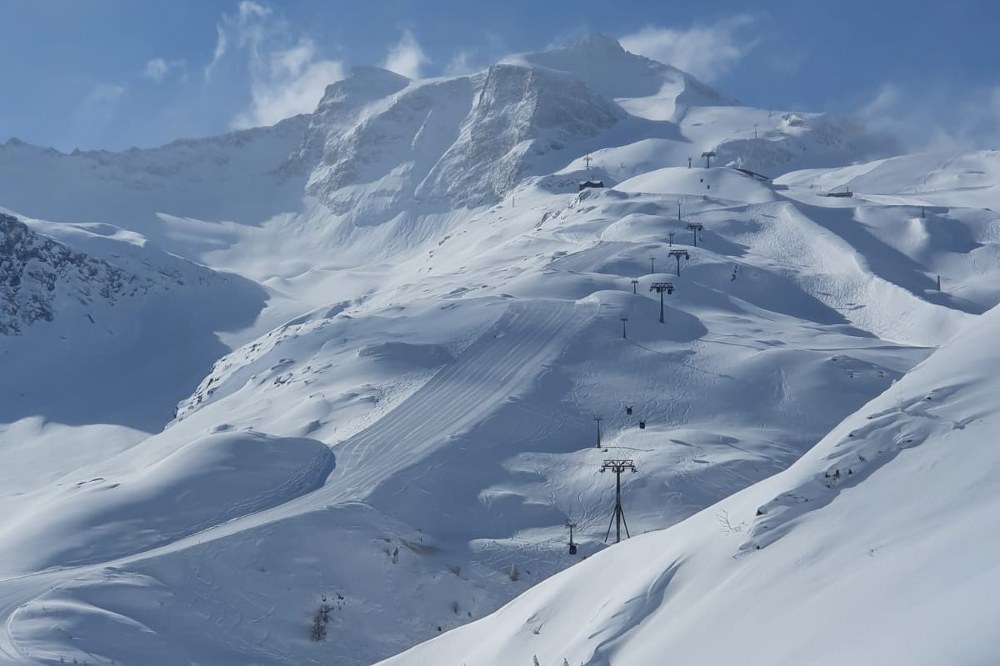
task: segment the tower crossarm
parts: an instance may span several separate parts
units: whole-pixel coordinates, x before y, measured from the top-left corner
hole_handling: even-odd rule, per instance
[[[633,460],[626,459],[624,460],[605,460],[600,470],[603,474],[604,471],[611,471],[619,474],[628,471],[637,472],[638,470]]]
[[[673,284],[669,282],[655,282],[650,285],[650,291],[655,291],[659,293],[665,292],[669,294],[672,294],[674,290]]]

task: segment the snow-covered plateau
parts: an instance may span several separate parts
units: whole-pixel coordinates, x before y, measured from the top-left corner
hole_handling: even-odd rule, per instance
[[[674,67],[628,53],[613,39],[594,35],[562,48],[511,56],[479,73],[418,81],[369,66],[328,87],[315,112],[261,128],[141,150],[62,153],[10,139],[0,148],[0,664],[268,665],[641,666],[657,664],[989,664],[1000,656],[1000,541],[993,536],[1000,500],[996,398],[1000,385],[1000,151],[900,155],[896,141],[830,115],[749,108]],[[628,538],[614,545],[615,476],[599,470],[612,459],[635,464],[621,479]]]

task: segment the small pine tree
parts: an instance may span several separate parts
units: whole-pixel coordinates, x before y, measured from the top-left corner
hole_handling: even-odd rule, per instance
[[[330,621],[330,614],[332,607],[327,601],[325,594],[322,598],[322,602],[316,613],[314,614],[311,632],[311,639],[317,642],[324,641],[327,636],[327,630],[326,626]]]
[[[313,641],[318,642],[324,641],[326,639],[327,635],[326,625],[322,618],[322,614],[318,613],[314,617],[311,632],[311,637]]]

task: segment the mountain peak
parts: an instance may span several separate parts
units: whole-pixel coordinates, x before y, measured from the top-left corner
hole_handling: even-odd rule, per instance
[[[316,110],[321,111],[331,106],[341,104],[349,100],[363,103],[393,94],[410,84],[410,79],[383,68],[371,66],[357,66],[352,68],[350,74],[347,78],[328,85]]]
[[[589,33],[573,41],[568,48],[570,50],[578,50],[584,52],[614,54],[618,53],[625,54],[626,52],[617,39],[608,36],[601,33]]]
[[[675,98],[689,88],[699,91],[698,98],[716,104],[729,104],[725,97],[690,75],[674,67],[625,50],[616,39],[599,33],[590,33],[565,46],[561,46],[538,52],[517,54],[505,58],[503,62],[561,71],[581,80],[589,87],[604,96],[613,99],[651,97],[669,93]]]

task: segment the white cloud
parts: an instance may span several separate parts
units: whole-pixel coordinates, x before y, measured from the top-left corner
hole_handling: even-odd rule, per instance
[[[95,86],[83,99],[79,108],[80,112],[90,115],[110,118],[126,90],[124,86],[113,84],[102,83]]]
[[[252,0],[242,0],[239,4],[235,15],[223,14],[217,26],[217,41],[212,60],[205,69],[206,79],[210,78],[215,68],[229,52],[231,44],[231,36],[235,37],[236,46],[240,49],[254,48],[266,39],[266,33],[274,29],[285,29],[284,21],[279,21],[278,25],[271,27],[267,27],[267,20],[273,13],[269,7]]]
[[[468,74],[476,71],[480,68],[474,62],[474,54],[469,51],[464,50],[455,53],[445,68],[444,73],[447,76],[456,76]]]
[[[295,47],[282,51],[276,51],[266,55],[254,74],[251,88],[252,98],[251,108],[237,116],[233,123],[234,127],[247,127],[273,124],[289,116],[313,111],[321,98],[326,86],[345,77],[344,66],[338,61],[326,60],[317,57],[315,43],[304,37]]]
[[[876,92],[872,98],[859,109],[859,115],[870,122],[879,122],[885,115],[896,107],[900,103],[900,99],[902,94],[900,89],[897,85],[888,83],[882,85]]]
[[[162,58],[155,58],[147,62],[142,75],[146,77],[158,82],[163,80],[169,69],[168,63]]]
[[[344,66],[340,61],[324,58],[314,40],[304,36],[295,37],[287,21],[269,6],[253,0],[242,0],[236,13],[223,15],[217,27],[218,37],[212,60],[205,69],[206,82],[211,80],[215,72],[227,58],[235,60],[249,77],[251,104],[231,121],[234,128],[270,125],[290,116],[313,111],[321,98],[327,85],[345,78]]]
[[[712,81],[729,72],[733,66],[756,46],[757,41],[744,36],[745,29],[754,24],[754,19],[747,15],[738,15],[708,26],[694,26],[685,30],[650,26],[621,38],[620,42],[626,50],[676,67],[706,81]]]
[[[958,89],[953,84],[922,81],[916,90],[893,83],[883,84],[859,110],[859,116],[872,129],[897,136],[912,150],[947,150],[1000,149],[1000,84]]]
[[[213,57],[210,63],[205,67],[205,79],[210,79],[215,66],[224,57],[228,50],[228,40],[227,33],[222,24],[216,26],[217,32],[217,42],[213,53]]]
[[[99,83],[91,88],[78,103],[65,129],[70,145],[87,147],[105,144],[109,135],[115,131],[115,124],[119,119],[119,112],[122,101],[127,91],[124,86],[110,83]]]
[[[142,75],[158,83],[163,81],[171,70],[180,69],[184,68],[185,63],[184,59],[168,61],[163,58],[155,58],[148,61],[143,71]]]
[[[399,42],[391,47],[383,63],[383,67],[397,73],[412,79],[419,79],[421,66],[429,61],[412,32],[405,30]]]

